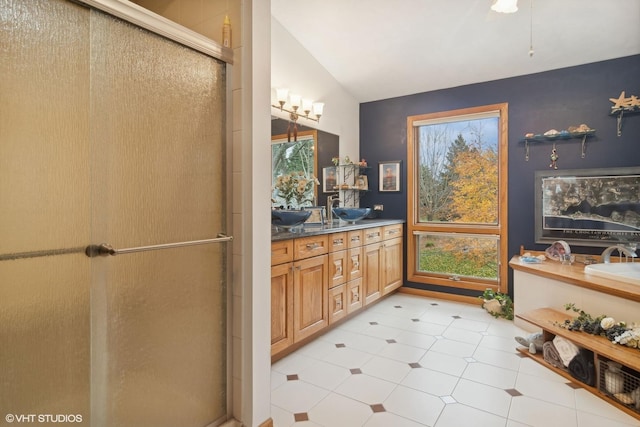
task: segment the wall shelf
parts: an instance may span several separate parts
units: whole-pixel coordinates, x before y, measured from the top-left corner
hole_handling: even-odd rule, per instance
[[[359,203],[361,193],[370,191],[368,179],[366,183],[366,187],[360,187],[356,181],[359,176],[366,176],[370,168],[369,166],[363,166],[354,163],[352,164],[336,165],[338,172],[338,180],[342,183],[333,188],[334,190],[340,193],[343,206],[357,206]]]
[[[521,142],[525,142],[525,161],[529,161],[529,156],[530,144],[535,144],[539,143],[552,142],[552,143],[561,142],[577,139],[581,140],[581,158],[585,158],[586,154],[586,150],[585,147],[587,138],[595,135],[595,129],[583,132],[571,132],[563,131],[555,135],[549,136],[541,134],[537,134],[531,137],[525,137]]]

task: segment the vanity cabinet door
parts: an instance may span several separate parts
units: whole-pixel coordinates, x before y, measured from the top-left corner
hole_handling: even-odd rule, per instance
[[[294,342],[297,342],[321,330],[328,325],[328,255],[320,256],[294,262],[294,296],[293,320],[294,324]]]
[[[381,297],[381,282],[380,273],[382,253],[381,249],[382,245],[380,242],[363,246],[363,269],[364,304],[367,305]]]
[[[293,343],[293,263],[287,263],[271,267],[271,356],[285,349]]]
[[[386,240],[383,242],[382,253],[382,267],[381,271],[382,281],[382,290],[383,296],[402,286],[403,280],[403,257],[402,238],[396,238],[394,239]]]

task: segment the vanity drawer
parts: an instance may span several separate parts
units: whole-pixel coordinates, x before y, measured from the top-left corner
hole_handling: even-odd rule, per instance
[[[386,240],[399,237],[402,237],[403,233],[403,225],[401,224],[397,224],[393,225],[385,226],[383,228],[383,239]]]
[[[328,253],[328,247],[329,235],[322,235],[320,236],[312,236],[304,238],[294,239],[294,258],[298,260],[316,256],[323,255]]]
[[[346,282],[348,273],[347,250],[340,251],[330,252],[328,256],[329,280],[329,289],[342,284]]]
[[[363,234],[364,230],[356,230],[352,231],[348,231],[348,247],[351,248],[358,247],[362,246],[363,242]]]
[[[284,263],[293,261],[293,240],[285,240],[281,241],[271,242],[271,266],[276,265]]]
[[[343,232],[338,233],[330,234],[328,238],[329,240],[329,252],[334,252],[347,249],[348,245],[347,234]]]
[[[373,227],[375,228],[364,229],[364,244],[366,245],[382,241],[382,228],[380,227]]]

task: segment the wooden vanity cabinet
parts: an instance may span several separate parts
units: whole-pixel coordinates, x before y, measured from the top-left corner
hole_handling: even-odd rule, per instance
[[[271,247],[271,260],[272,264],[271,271],[271,353],[272,355],[281,351],[293,344],[293,243],[292,239],[284,241],[272,242]]]
[[[382,226],[272,242],[271,293],[271,352],[272,356],[311,336],[396,289],[402,285],[402,223]]]
[[[328,325],[328,236],[324,235],[282,241],[272,242],[271,293],[271,355],[276,354],[293,344],[321,330]]]

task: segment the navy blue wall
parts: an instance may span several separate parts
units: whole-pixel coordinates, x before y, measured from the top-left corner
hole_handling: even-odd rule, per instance
[[[627,96],[640,96],[640,55],[518,77],[360,104],[360,152],[372,168],[369,173],[370,191],[361,200],[361,206],[384,205],[383,218],[406,218],[407,210],[406,204],[407,116],[507,102],[508,106],[509,149],[508,158],[508,238],[509,258],[519,252],[520,244],[529,249],[544,250],[547,245],[535,245],[534,240],[534,171],[549,169],[550,142],[531,146],[529,162],[525,161],[523,137],[527,132],[542,133],[550,129],[561,130],[584,123],[596,130],[595,136],[587,139],[586,158],[581,158],[581,142],[576,139],[558,144],[558,169],[602,168],[640,165],[640,114],[628,114],[623,120],[622,136],[617,138],[615,117],[609,114],[612,104],[608,98],[617,98],[623,90]],[[378,161],[402,160],[402,193],[378,193]],[[603,248],[588,248],[572,247],[575,253],[600,253]],[[421,284],[407,283],[413,288],[436,289]]]

